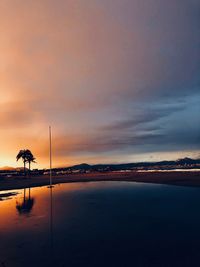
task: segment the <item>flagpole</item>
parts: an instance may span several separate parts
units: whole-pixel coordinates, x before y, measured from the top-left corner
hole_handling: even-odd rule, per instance
[[[50,165],[50,187],[52,187],[52,143],[51,136],[52,138],[51,131],[51,126],[49,126],[49,148],[50,162],[49,161]]]

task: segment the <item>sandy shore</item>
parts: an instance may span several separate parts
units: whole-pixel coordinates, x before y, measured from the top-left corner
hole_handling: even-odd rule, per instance
[[[80,182],[103,181],[121,181],[140,182],[149,183],[166,184],[184,186],[191,186],[200,187],[200,172],[183,172],[172,171],[168,172],[140,172],[122,173],[118,172],[114,173],[100,173],[82,174],[78,174],[57,176],[53,177],[53,184],[65,183],[74,182]],[[49,184],[49,176],[39,176],[37,177],[18,177],[0,178],[0,191],[3,190],[20,189],[30,187],[34,187],[41,186]]]

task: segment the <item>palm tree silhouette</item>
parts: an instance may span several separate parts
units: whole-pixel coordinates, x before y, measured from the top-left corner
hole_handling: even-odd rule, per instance
[[[35,158],[30,150],[26,149],[22,149],[24,150],[20,150],[17,155],[16,158],[17,162],[20,159],[22,159],[24,166],[24,176],[26,173],[26,164],[28,161],[29,165],[29,172],[30,170],[30,166],[31,162],[35,162]]]
[[[33,155],[31,151],[30,150],[26,150],[26,162],[28,162],[29,166],[29,172],[30,174],[31,164],[32,163],[36,163],[35,159],[36,159]]]

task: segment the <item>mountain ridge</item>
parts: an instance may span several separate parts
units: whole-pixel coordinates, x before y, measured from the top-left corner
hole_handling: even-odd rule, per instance
[[[64,168],[70,170],[91,170],[102,169],[119,170],[125,170],[140,167],[153,167],[158,166],[156,167],[165,166],[175,166],[179,165],[182,167],[186,166],[187,165],[195,165],[199,164],[200,166],[200,159],[194,159],[186,157],[184,158],[183,158],[171,161],[166,160],[162,161],[154,162],[141,162],[129,163],[109,164],[91,164],[83,163]]]
[[[167,160],[151,162],[146,161],[142,162],[125,163],[107,164],[91,164],[83,163],[70,166],[66,167],[52,168],[55,170],[74,170],[72,171],[81,170],[85,171],[94,170],[123,170],[138,168],[162,167],[169,166],[173,167],[178,166],[182,167],[190,165],[199,165],[200,168],[200,158],[196,159],[186,157],[179,159],[175,160],[171,160],[171,161]],[[7,171],[23,171],[23,167],[17,167],[3,166],[5,167],[0,167],[0,172]]]

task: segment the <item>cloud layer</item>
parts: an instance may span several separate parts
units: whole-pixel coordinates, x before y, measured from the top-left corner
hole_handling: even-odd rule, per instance
[[[158,159],[167,152],[168,158],[177,151],[177,155],[198,155],[200,146],[200,123],[199,119],[200,103],[199,77],[200,61],[199,45],[200,41],[199,26],[200,4],[198,0],[143,1],[139,0],[93,0],[41,1],[32,1],[2,0],[0,4],[0,49],[1,53],[0,68],[0,86],[1,98],[0,129],[1,139],[0,166],[12,162],[18,149],[25,147],[31,148],[38,158],[39,166],[46,166],[48,157],[48,124],[53,125],[54,137],[55,164],[62,165],[83,161],[96,162],[105,161],[109,162],[148,159],[154,153]]]

